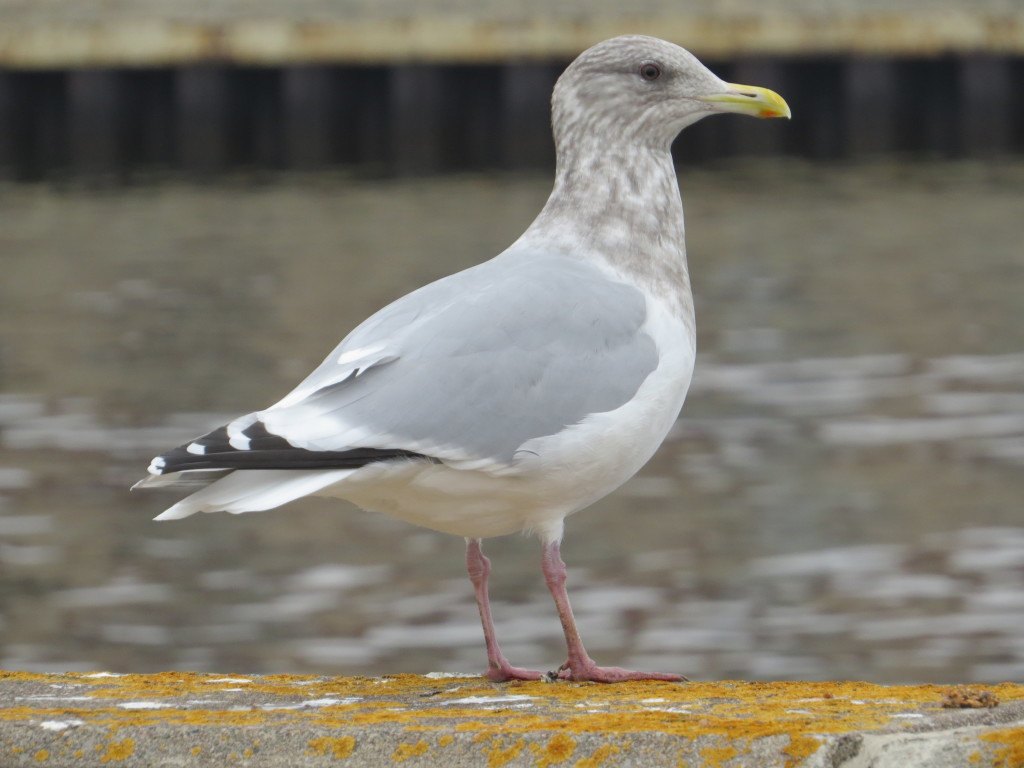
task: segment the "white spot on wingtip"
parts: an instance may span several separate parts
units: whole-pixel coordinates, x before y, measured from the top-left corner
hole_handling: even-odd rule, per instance
[[[206,446],[193,442],[186,447],[186,451],[191,454],[198,455],[205,455],[206,450]]]
[[[226,426],[226,432],[229,439],[229,445],[237,450],[249,450],[251,441],[249,437],[243,434],[244,430],[257,423],[259,419],[255,412],[241,417],[233,421]]]
[[[229,438],[240,435],[243,431],[260,420],[256,413],[249,413],[234,420],[226,425],[226,432]]]
[[[251,439],[247,436],[240,434],[233,436],[229,439],[229,445],[237,450],[249,450],[251,445]]]

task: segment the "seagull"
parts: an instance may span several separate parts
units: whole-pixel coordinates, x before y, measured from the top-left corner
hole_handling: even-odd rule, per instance
[[[513,244],[492,259],[424,286],[384,307],[352,331],[307,378],[275,405],[243,416],[154,459],[139,486],[201,486],[155,519],[168,521],[201,512],[241,513],[271,509],[308,495],[334,497],[434,530],[466,538],[466,564],[482,621],[490,681],[553,679],[610,683],[631,680],[682,681],[683,676],[598,666],[585,650],[571,610],[560,547],[565,518],[617,489],[650,459],[680,414],[695,362],[695,319],[685,252],[683,210],[670,145],[682,129],[710,114],[728,112],[765,118],[791,116],[786,102],[770,89],[725,83],[682,47],[656,38],[630,34],[601,42],[580,54],[557,80],[552,97],[552,122],[557,161],[553,191],[537,218]],[[555,673],[512,667],[497,642],[488,596],[489,563],[480,541],[517,532],[535,533],[542,546],[541,568],[564,631],[568,657]]]

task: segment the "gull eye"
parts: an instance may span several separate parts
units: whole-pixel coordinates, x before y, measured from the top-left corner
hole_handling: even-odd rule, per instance
[[[647,81],[653,81],[659,78],[661,74],[661,68],[656,64],[648,62],[642,65],[639,70],[639,73],[642,78]]]

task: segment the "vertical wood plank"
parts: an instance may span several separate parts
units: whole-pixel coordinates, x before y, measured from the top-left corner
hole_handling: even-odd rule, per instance
[[[123,136],[121,130],[120,110],[121,106],[121,79],[117,71],[109,69],[74,69],[69,71],[67,82],[67,122],[69,159],[73,173],[89,176],[107,175],[117,172],[121,165]]]
[[[851,156],[874,155],[895,150],[897,143],[897,111],[896,107],[897,89],[897,72],[892,59],[876,57],[855,57],[846,60],[843,68],[846,153]]]
[[[441,67],[436,66],[403,64],[392,68],[389,93],[389,128],[392,170],[401,175],[419,175],[435,172],[441,168],[441,113],[442,79]]]
[[[555,157],[550,124],[550,94],[559,74],[559,67],[544,63],[512,63],[501,68],[501,133],[499,137],[501,164],[507,168],[549,168],[553,166]]]
[[[19,123],[15,92],[16,86],[14,73],[4,70],[0,70],[0,179],[6,179],[13,178],[16,174],[16,159],[19,134]]]
[[[175,96],[177,109],[176,136],[178,162],[184,172],[206,174],[222,170],[226,166],[227,150],[228,113],[227,73],[223,67],[208,65],[185,66],[176,73]]]
[[[331,69],[325,66],[294,66],[283,69],[282,90],[284,133],[284,159],[286,167],[298,170],[311,170],[328,166],[334,161],[332,138],[335,133]]]
[[[1005,57],[980,54],[966,57],[959,64],[959,81],[960,103],[956,112],[960,117],[959,129],[961,146],[967,155],[977,157],[988,157],[1008,152],[1011,147],[1011,136],[1012,106],[1014,99],[1020,97],[1020,86],[1014,91],[1012,83],[1010,61]]]

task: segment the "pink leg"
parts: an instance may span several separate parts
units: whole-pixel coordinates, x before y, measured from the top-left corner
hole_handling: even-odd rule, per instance
[[[483,554],[480,539],[467,539],[467,568],[474,588],[484,633],[488,659],[488,669],[485,676],[491,681],[500,682],[511,680],[540,680],[541,672],[512,667],[504,656],[497,642],[489,605],[488,588],[488,579],[491,571],[489,559]]]
[[[599,667],[588,655],[582,643],[573,615],[566,588],[566,569],[560,555],[560,544],[555,541],[544,544],[542,559],[542,567],[548,587],[554,599],[566,639],[568,654],[567,662],[559,668],[560,678],[575,681],[587,681],[609,683],[634,680],[660,680],[677,682],[686,680],[680,675],[665,673],[644,673],[616,667]]]

